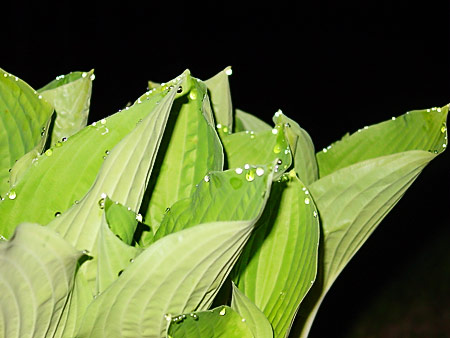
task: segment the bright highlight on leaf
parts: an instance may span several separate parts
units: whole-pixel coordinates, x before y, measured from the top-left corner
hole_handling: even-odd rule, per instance
[[[233,110],[228,79],[232,72],[229,67],[206,81],[195,78],[187,71],[167,83],[149,82],[149,90],[121,111],[86,126],[94,77],[93,72],[75,72],[59,76],[37,92],[16,76],[0,70],[0,300],[0,335],[7,337],[238,337],[263,338],[306,337],[324,297],[340,273],[429,162],[447,149],[447,106],[413,111],[381,123],[365,127],[316,153],[310,135],[280,110],[274,113],[273,126],[246,112]]]

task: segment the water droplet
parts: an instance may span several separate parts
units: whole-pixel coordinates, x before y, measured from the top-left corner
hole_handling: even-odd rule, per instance
[[[18,81],[18,77],[15,77],[15,81],[17,82]]]
[[[45,155],[47,156],[51,156],[53,152],[52,149],[49,149],[45,151]]]
[[[317,218],[317,214],[318,215],[316,210],[314,210],[313,213],[314,218]]]
[[[323,148],[323,152],[326,153],[327,151],[327,149],[325,148]]]
[[[96,126],[96,124],[98,123],[94,122],[90,125],[95,126]]]
[[[104,118],[100,120],[101,125],[102,124],[106,124],[106,119]]]
[[[364,129],[368,129],[368,126],[364,126]]]
[[[304,191],[305,194],[309,194],[309,191],[307,190]]]
[[[242,168],[236,168],[235,170],[236,174],[242,174],[243,170]]]
[[[286,155],[290,153],[290,150],[288,149],[287,148],[284,152]]]
[[[55,215],[55,217],[59,217],[61,214],[61,212],[56,212]]]
[[[204,178],[205,183],[206,182],[209,182],[210,180],[210,176],[206,175]]]
[[[441,128],[441,133],[445,133],[447,130],[446,125],[443,125]]]
[[[249,164],[245,164],[244,167],[244,169],[248,170],[249,168],[250,170],[250,165]]]
[[[228,128],[226,127],[227,126],[223,127],[223,132],[226,133],[228,132]]]
[[[11,190],[8,195],[8,197],[10,200],[14,200],[16,197],[17,196],[15,190]]]
[[[273,149],[273,152],[276,153],[280,153],[282,149],[282,147],[278,144],[276,144]]]
[[[247,320],[244,318],[242,318],[242,322],[245,322]]]
[[[75,204],[79,204],[79,200],[75,200],[74,203]]]
[[[102,133],[100,134],[103,135],[104,135],[108,133],[109,131],[109,129],[105,127],[105,131]]]
[[[63,137],[62,140],[62,142],[66,142],[67,141],[67,137]]]
[[[392,117],[392,120],[396,120],[396,117]]]
[[[233,69],[232,71],[231,67],[227,67],[229,68],[225,69],[225,75],[226,73],[229,77],[232,73],[233,75]]]
[[[86,249],[81,252],[85,255],[87,255],[91,252],[90,251]]]
[[[182,86],[178,86],[180,87],[178,88],[177,93],[182,93],[183,90]]]
[[[42,95],[40,95],[39,94],[38,99],[42,99]]]
[[[136,216],[136,220],[141,223],[143,222],[143,216],[141,214],[137,214]]]
[[[5,72],[4,77],[8,77],[8,73],[7,75]]]
[[[134,261],[134,259],[132,258],[128,261],[131,263],[135,262]]]
[[[448,147],[446,146],[448,145],[444,143],[442,146],[444,148]]]
[[[254,180],[255,178],[255,172],[252,170],[251,170],[247,172],[246,175],[246,180],[250,182]]]
[[[170,314],[165,314],[164,317],[166,320],[166,321],[170,322],[172,319],[172,315]]]
[[[272,134],[277,134],[278,132],[278,130],[274,128],[273,130],[272,128]]]
[[[118,276],[122,276],[120,275],[122,274],[124,270],[120,270],[118,273]]]
[[[226,308],[223,308],[219,313],[219,315],[224,316],[226,313]]]
[[[165,210],[165,214],[166,213],[170,211],[170,208],[168,206]]]
[[[95,79],[95,74],[91,74],[90,79],[92,81],[96,80]]]
[[[111,154],[110,153],[109,150],[106,150],[105,153],[107,155]]]
[[[101,198],[98,202],[98,206],[99,204],[100,209],[104,209],[105,205],[105,198]]]
[[[428,112],[430,112],[430,109],[425,110]]]
[[[54,145],[57,147],[61,147],[62,145],[61,141],[56,141],[58,142]]]
[[[310,205],[310,199],[309,198],[305,198],[304,201],[304,203],[308,205],[309,203]]]
[[[87,73],[85,72],[84,73],[83,71],[82,76],[84,79],[87,75]]]
[[[260,167],[259,166],[256,170],[256,175],[258,176],[262,176],[264,173],[264,169]]]
[[[193,90],[191,90],[189,96],[191,100],[195,100],[197,97],[197,92]]]
[[[281,110],[280,109],[275,113],[275,117],[278,117],[282,115],[283,114]]]
[[[282,164],[282,160],[281,159],[277,159],[277,164],[280,165]]]
[[[437,108],[437,112],[441,112],[441,108]]]
[[[217,129],[221,129],[222,127],[223,126],[219,123],[216,125]]]

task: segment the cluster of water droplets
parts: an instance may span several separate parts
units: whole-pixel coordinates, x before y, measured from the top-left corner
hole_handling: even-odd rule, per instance
[[[226,126],[222,126],[222,124],[218,123],[216,126],[216,128],[220,131],[221,131],[225,134],[231,134],[231,129]]]
[[[95,80],[95,74],[91,74],[89,78],[92,82],[93,81]],[[83,72],[82,74],[82,78],[86,78],[88,74],[89,73]]]
[[[105,135],[110,132],[109,131],[108,127],[106,126],[107,124],[107,120],[108,119],[104,118],[97,122],[93,122],[91,125],[96,128],[97,131],[101,132],[101,135]]]

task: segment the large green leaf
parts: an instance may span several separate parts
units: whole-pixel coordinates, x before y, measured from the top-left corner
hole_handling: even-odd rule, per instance
[[[235,111],[235,132],[249,131],[258,132],[270,130],[273,128],[270,125],[253,115],[237,109]]]
[[[110,196],[114,200],[128,207],[135,212],[139,209],[149,178],[168,117],[171,108],[177,91],[178,85],[160,102],[152,113],[142,120],[139,125],[116,145],[105,160],[93,185],[84,198],[77,204],[55,219],[48,225],[60,233],[71,243],[76,247],[92,251],[96,244],[97,237],[100,227],[106,197]]]
[[[311,138],[307,132],[303,129],[293,120],[289,118],[280,111],[278,111],[273,118],[275,123],[283,124],[290,148],[292,150],[294,162],[294,168],[297,174],[304,184],[308,185],[317,180],[318,178],[318,170],[314,146]]]
[[[175,101],[162,142],[153,174],[149,186],[147,199],[143,202],[142,213],[146,224],[150,225],[152,233],[144,234],[144,242],[146,237],[151,237],[158,228],[164,215],[164,211],[178,200],[189,197],[196,185],[208,171],[223,170],[223,152],[221,144],[213,124],[213,117],[208,99],[206,85],[194,78],[189,76],[184,83],[186,94]]]
[[[93,69],[89,72],[73,72],[66,75],[59,76],[54,80],[38,91],[54,108],[56,112],[56,117],[53,122],[51,139],[50,144],[54,145],[58,142],[71,136],[86,126],[88,118],[92,86],[92,82],[94,78]]]
[[[252,219],[258,217],[266,202],[269,194],[273,173],[267,166],[250,166],[247,168],[239,168],[235,170],[229,170],[222,172],[209,172],[199,184],[195,192],[188,198],[175,203],[168,211],[153,239],[156,240],[168,234],[202,223],[217,221],[232,221]]]
[[[272,327],[270,323],[264,314],[257,306],[238,289],[234,283],[232,283],[232,300],[231,307],[244,319],[248,326],[254,337],[261,338],[273,338],[273,331]]]
[[[274,182],[267,206],[257,225],[256,229],[245,248],[233,272],[233,279],[241,291],[262,310],[271,323],[276,337],[286,337],[289,331],[300,304],[316,278],[319,235],[319,223],[318,216],[314,202],[308,190],[292,171],[289,175],[283,176],[282,182]]]
[[[211,310],[199,312],[194,312],[187,314],[177,316],[173,318],[170,324],[167,337],[172,338],[207,338],[216,337],[239,338],[263,338],[266,336],[255,336],[246,324],[246,319],[241,317],[237,312],[228,306],[221,306]]]
[[[360,150],[358,145],[354,144],[355,152],[360,154],[361,161],[330,173],[312,184],[310,189],[318,207],[322,224],[324,238],[320,256],[318,281],[313,287],[300,310],[300,316],[296,324],[302,336],[306,337],[321,303],[332,284],[349,261],[386,215],[395,205],[427,164],[447,147],[446,115],[449,109],[445,108],[411,112],[402,117],[369,128],[365,131],[372,140],[377,140],[376,147],[357,137],[348,137],[332,148],[343,151],[340,157],[337,152],[331,159],[319,161],[319,166],[323,163],[326,168],[336,168],[342,163],[360,160],[350,150],[350,141],[364,143],[368,154],[378,156],[385,151],[386,155],[366,160],[368,155]],[[383,144],[384,140],[377,138],[370,132],[371,128],[395,144]],[[399,120],[396,129],[391,125]],[[333,167],[332,159],[338,159]],[[382,150],[371,150],[380,146]],[[398,153],[391,154],[398,148]],[[383,125],[387,131],[382,130]],[[426,151],[419,149],[431,149]],[[420,150],[409,150],[416,148]]]
[[[55,215],[62,213],[82,199],[94,182],[101,166],[110,155],[111,150],[130,132],[141,125],[141,121],[157,107],[164,105],[163,101],[167,94],[169,86],[166,86],[157,91],[146,94],[131,107],[118,113],[94,123],[63,142],[48,150],[36,160],[23,178],[14,188],[12,195],[0,202],[0,218],[3,222],[0,226],[0,233],[7,238],[11,235],[15,227],[22,222],[36,222],[40,224],[46,224],[54,219]]]
[[[441,108],[435,108],[411,111],[396,118],[384,122],[360,129],[355,133],[349,136],[345,137],[340,141],[334,143],[317,154],[320,177],[323,177],[337,170],[358,162],[377,157],[396,153],[409,150],[420,150],[431,151],[434,153],[440,153],[446,146],[446,122],[449,106],[447,105]]]
[[[116,281],[93,301],[87,311],[77,337],[119,336],[124,337],[165,337],[166,330],[172,315],[207,309],[212,301],[238,256],[253,229],[256,219],[248,221],[218,222],[202,224],[164,237],[153,244],[137,257],[123,272]]]
[[[226,134],[232,131],[233,125],[233,113],[231,97],[228,76],[231,75],[231,67],[226,68],[213,77],[205,81],[208,88],[211,99],[214,115],[219,131]]]
[[[27,84],[18,78],[0,69],[0,195],[4,195],[10,189],[9,182],[10,170],[16,161],[36,147],[40,142],[45,131],[45,127],[52,114],[53,109],[49,103],[42,99],[40,95]],[[7,196],[10,197],[14,196],[14,191]]]
[[[33,337],[37,338],[44,337],[53,337],[58,327],[63,310],[67,303],[68,298],[71,291],[78,259],[82,256],[82,252],[76,250],[56,233],[50,229],[36,224],[24,223],[17,228],[13,237],[10,241],[0,243],[0,285],[1,289],[0,298],[0,331],[3,337],[14,338]]]

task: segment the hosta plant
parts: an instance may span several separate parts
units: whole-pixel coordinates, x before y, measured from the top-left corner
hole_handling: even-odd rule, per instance
[[[272,126],[245,112],[232,109],[228,80],[232,69],[228,68],[205,82],[186,72],[165,84],[149,83],[149,89],[131,105],[112,115],[86,126],[94,72],[76,72],[58,77],[40,90],[35,90],[18,78],[0,70],[0,261],[0,335],[6,337],[266,337],[306,336],[322,299],[345,266],[426,165],[447,147],[446,122],[448,107],[417,110],[355,132],[317,153],[307,132],[280,111],[275,114]],[[295,318],[298,331],[291,330]]]

